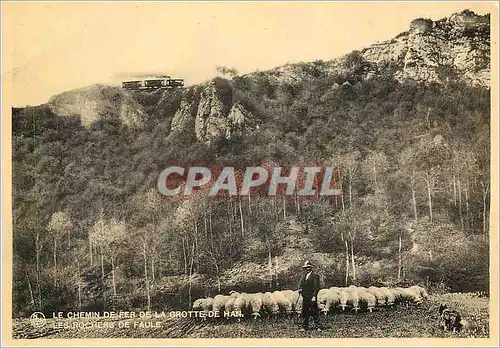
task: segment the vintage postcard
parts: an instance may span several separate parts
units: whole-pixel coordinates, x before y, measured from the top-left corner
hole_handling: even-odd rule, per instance
[[[2,346],[498,346],[498,4],[494,2],[173,2],[99,2],[3,1],[2,16]]]

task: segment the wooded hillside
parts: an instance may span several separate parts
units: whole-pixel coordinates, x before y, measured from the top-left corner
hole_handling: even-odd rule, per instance
[[[444,83],[425,84],[409,79],[400,82],[394,78],[390,64],[375,77],[360,78],[367,63],[355,54],[346,60],[346,74],[324,74],[321,61],[305,64],[310,71],[305,79],[276,85],[267,73],[257,73],[228,80],[218,77],[213,83],[224,90],[232,104],[239,103],[251,113],[256,125],[215,141],[205,142],[196,139],[194,120],[185,122],[181,133],[170,130],[173,116],[182,106],[179,91],[131,92],[132,97],[148,114],[142,128],[124,125],[116,108],[101,109],[101,118],[88,126],[82,125],[79,116],[58,116],[46,105],[13,110],[13,137],[14,316],[25,315],[37,310],[164,308],[188,306],[192,298],[234,288],[248,291],[295,287],[300,266],[306,258],[317,264],[325,284],[420,284],[460,291],[489,291],[490,90],[454,80],[452,73]],[[343,196],[302,200],[295,197],[246,197],[214,200],[203,189],[189,199],[168,199],[155,192],[158,173],[171,163],[190,165],[199,164],[245,166],[262,164],[307,166],[313,162],[338,167]],[[116,88],[103,88],[112,105],[121,95]],[[194,101],[200,97],[200,90],[194,87],[186,91]]]

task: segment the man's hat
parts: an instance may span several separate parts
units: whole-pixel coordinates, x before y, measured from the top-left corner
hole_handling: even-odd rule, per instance
[[[308,261],[305,261],[304,265],[301,267],[306,268],[313,268],[314,266],[313,264]]]

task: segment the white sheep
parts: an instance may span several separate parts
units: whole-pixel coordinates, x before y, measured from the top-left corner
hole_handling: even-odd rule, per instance
[[[265,311],[268,315],[270,317],[276,318],[277,314],[278,314],[280,309],[277,301],[271,292],[265,292],[262,298],[264,312]]]
[[[229,292],[229,295],[224,305],[224,311],[228,314],[227,318],[230,318],[229,313],[234,312],[235,312],[235,308],[234,305],[235,301],[240,295],[240,293],[236,291],[233,290]]]
[[[195,311],[201,311],[202,309],[202,304],[205,299],[203,298],[199,298],[194,301],[192,309]]]
[[[337,287],[330,287],[329,289],[332,291],[337,293],[340,294],[341,290],[341,288]]]
[[[343,311],[345,311],[345,309],[348,305],[350,300],[350,293],[346,289],[342,289],[340,292],[340,305]]]
[[[254,319],[260,318],[261,316],[260,311],[262,310],[263,302],[262,298],[263,294],[261,293],[252,293],[254,294],[249,294],[249,309],[251,310],[251,314]]]
[[[237,296],[233,296],[234,300],[232,301],[231,308],[229,308],[233,313],[229,314],[232,315],[237,315],[237,318],[238,322],[241,321],[241,318],[244,317],[249,314],[249,305],[250,299],[249,294],[245,293],[238,293]],[[231,303],[231,298],[227,301]]]
[[[380,289],[386,298],[386,302],[388,306],[392,306],[395,302],[395,297],[394,293],[388,288],[386,287],[382,287],[378,289]]]
[[[291,314],[295,312],[301,313],[300,312],[302,309],[302,302],[299,302],[303,299],[299,295],[298,291],[290,290],[284,290],[280,292],[286,297],[290,304],[291,308],[291,312],[288,312]]]
[[[237,312],[239,312],[244,315],[247,311],[249,304],[250,301],[249,294],[245,293],[240,293],[235,299],[233,303],[233,310]]]
[[[326,303],[330,293],[330,290],[328,289],[320,289],[317,295],[317,301],[318,307],[321,312],[324,312],[326,305]]]
[[[422,298],[420,295],[420,293],[410,288],[403,288],[402,295],[403,302],[408,306],[410,303],[419,304],[422,302]]]
[[[212,307],[213,305],[213,311],[217,313],[219,313],[220,316],[223,316],[223,313],[225,309],[225,304],[226,302],[229,298],[229,296],[219,294],[214,297]]]
[[[281,311],[285,313],[291,313],[293,309],[293,305],[292,300],[287,297],[284,293],[283,291],[274,291],[272,294],[276,300]]]
[[[417,285],[413,285],[415,286],[410,286],[412,287],[408,288],[413,290],[420,295],[423,299],[427,299],[428,298],[428,294],[425,288],[421,287]]]
[[[235,296],[229,296],[226,301],[224,307],[224,313],[222,314],[226,319],[230,319],[232,311],[233,313],[234,311],[234,303],[237,297]]]
[[[366,290],[361,290],[361,289],[357,291],[358,293],[360,304],[364,307],[362,308],[367,308],[371,313],[376,304],[377,304],[377,300],[375,296],[371,293]]]
[[[378,288],[374,286],[371,286],[371,287],[367,289],[367,291],[375,296],[377,301],[377,305],[380,306],[385,306],[387,303],[387,297],[385,296],[383,291],[382,291]]]
[[[318,293],[317,300],[319,310],[326,315],[330,311],[334,309],[336,305],[340,304],[340,294],[337,292],[330,289],[321,289]]]
[[[395,303],[399,304],[403,302],[403,297],[404,289],[400,287],[396,287],[394,288],[390,288],[391,293],[392,293],[395,298]]]
[[[213,307],[213,298],[209,297],[204,299],[201,305],[201,309],[206,312],[209,311],[211,311]]]
[[[196,300],[193,304],[193,310],[197,311],[201,311],[205,313],[205,316],[202,316],[203,320],[206,320],[207,318],[206,316],[207,312],[212,310],[213,301],[214,300],[210,297],[206,298],[201,298]]]
[[[357,288],[358,287],[352,286],[351,285],[347,291],[349,295],[349,301],[352,305],[353,308],[352,309],[357,312],[360,309],[359,304],[359,296]]]

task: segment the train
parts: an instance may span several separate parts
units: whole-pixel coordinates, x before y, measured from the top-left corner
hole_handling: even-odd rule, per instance
[[[122,88],[130,90],[150,89],[169,88],[175,88],[184,86],[184,80],[179,78],[172,78],[169,76],[165,76],[160,78],[140,80],[130,81],[126,81],[122,82]]]

